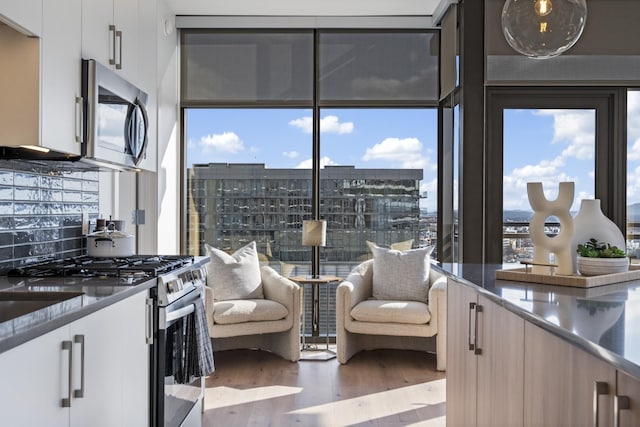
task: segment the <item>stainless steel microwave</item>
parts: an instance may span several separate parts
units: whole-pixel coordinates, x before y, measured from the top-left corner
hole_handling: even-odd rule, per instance
[[[82,151],[82,160],[119,169],[136,169],[145,156],[148,140],[148,119],[146,110],[147,94],[123,78],[113,70],[91,59],[82,59],[82,94],[84,105],[84,141]]]

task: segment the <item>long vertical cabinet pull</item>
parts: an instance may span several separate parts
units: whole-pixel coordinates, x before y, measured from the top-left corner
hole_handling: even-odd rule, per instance
[[[593,427],[599,427],[599,417],[600,413],[599,409],[599,398],[601,395],[605,395],[609,394],[609,387],[608,383],[599,381],[594,381],[593,386]]]
[[[110,40],[111,38],[109,57],[109,64],[111,65],[115,65],[116,63],[116,47],[115,49],[116,43],[116,29],[115,25],[109,25],[109,31],[111,34]]]
[[[71,407],[71,391],[73,386],[72,383],[72,373],[73,365],[72,358],[73,360],[72,353],[72,342],[67,340],[62,341],[62,351],[68,351],[68,390],[67,397],[62,398],[61,405],[63,407]]]
[[[118,47],[118,60],[115,64],[116,66],[115,68],[119,70],[122,68],[122,31],[119,30],[115,32],[117,38],[119,42]],[[115,57],[115,45],[114,46],[114,59]],[[115,44],[115,39],[114,38],[114,42]]]
[[[153,299],[147,297],[145,305],[145,325],[146,329],[145,333],[146,337],[146,344],[153,344]]]
[[[472,339],[472,329],[471,325],[472,319],[472,313],[475,313],[475,308],[477,304],[474,302],[470,302],[469,304],[468,329],[468,345],[469,351],[474,351],[475,347],[475,337],[473,337],[473,342]]]
[[[614,427],[620,427],[620,410],[630,410],[630,398],[627,396],[614,395]]]
[[[85,339],[84,335],[74,335],[74,343],[79,344],[81,349],[80,358],[81,362],[80,363],[80,389],[74,390],[74,398],[80,398],[84,397],[85,368]]]
[[[75,136],[75,140],[78,144],[83,142],[84,125],[83,126],[84,118],[83,102],[84,103],[83,97],[75,97],[76,117]]]
[[[474,320],[475,324],[474,333],[474,354],[476,355],[480,355],[482,354],[482,350],[478,345],[478,313],[480,313],[483,311],[483,307],[481,305],[477,304],[476,303],[475,309],[475,313]]]

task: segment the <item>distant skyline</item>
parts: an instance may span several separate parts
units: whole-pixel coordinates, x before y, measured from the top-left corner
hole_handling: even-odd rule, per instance
[[[595,110],[533,110],[506,110],[504,114],[504,175],[503,182],[504,210],[530,210],[526,189],[526,182],[542,182],[546,196],[551,199],[556,198],[559,181],[575,182],[575,196],[571,211],[579,209],[581,199],[594,198],[594,152]],[[424,170],[420,190],[428,196],[421,200],[421,208],[434,212],[437,204],[437,113],[435,109],[322,109],[321,114],[321,165],[352,165],[358,168],[416,168]],[[264,163],[266,168],[311,168],[311,109],[268,109],[187,109],[187,166],[196,163]],[[628,150],[627,204],[640,203],[640,91],[630,91],[628,98]],[[457,196],[453,202],[457,210]]]

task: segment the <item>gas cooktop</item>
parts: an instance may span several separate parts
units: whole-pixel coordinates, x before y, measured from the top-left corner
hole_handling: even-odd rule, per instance
[[[134,255],[129,257],[103,258],[84,256],[49,260],[39,263],[28,264],[9,271],[6,275],[14,277],[66,277],[70,276],[91,277],[157,277],[178,269],[186,265],[193,263],[194,257],[189,255]]]

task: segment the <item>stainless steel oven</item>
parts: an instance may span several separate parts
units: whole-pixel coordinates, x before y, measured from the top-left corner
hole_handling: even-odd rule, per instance
[[[193,352],[193,328],[197,328],[195,316],[199,304],[203,304],[203,291],[206,281],[206,271],[202,262],[195,263],[159,276],[158,280],[157,295],[155,299],[155,327],[152,355],[153,362],[152,383],[152,425],[170,427],[201,427],[204,391],[203,377],[193,373],[191,367],[195,362]]]

